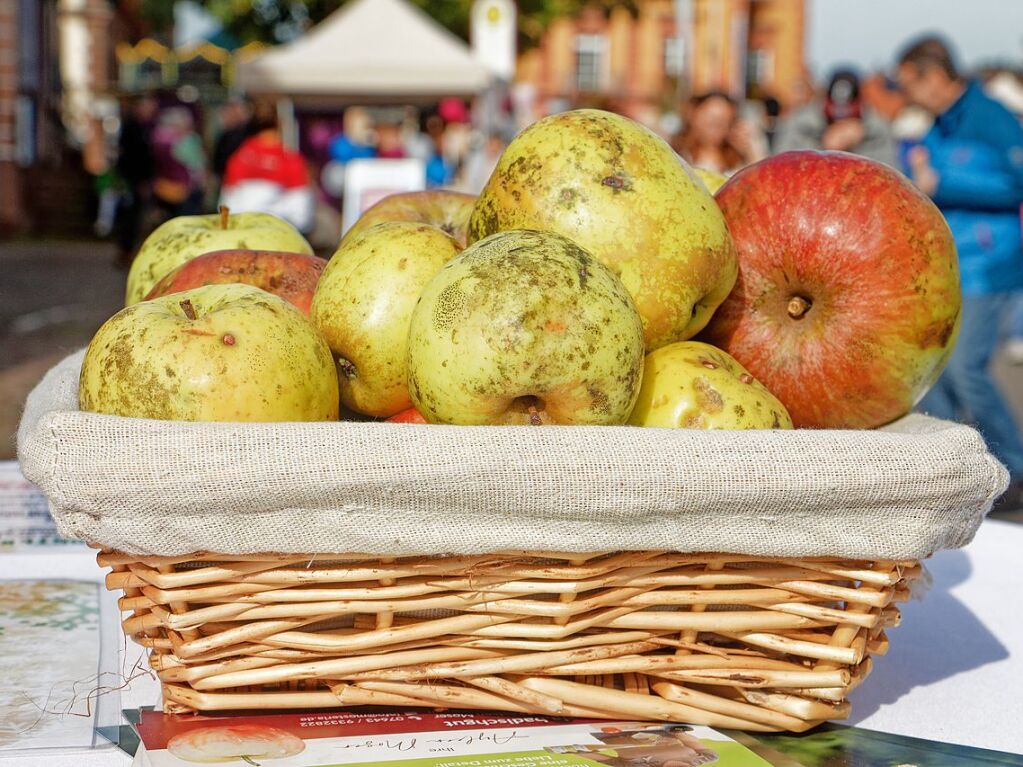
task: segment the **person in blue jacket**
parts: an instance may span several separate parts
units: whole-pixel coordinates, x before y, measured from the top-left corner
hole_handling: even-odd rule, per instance
[[[971,421],[982,431],[992,451],[1009,469],[1016,491],[1007,495],[1023,501],[1023,444],[1014,418],[989,369],[1014,292],[1023,290],[1023,243],[1020,214],[1023,203],[1023,128],[1006,108],[986,95],[978,82],[961,78],[948,46],[940,38],[928,37],[911,44],[899,58],[898,81],[908,100],[933,114],[935,122],[920,144],[907,152],[908,173],[919,189],[931,197],[943,213],[954,236],[958,252],[963,298],[960,336],[941,379],[920,404],[920,409],[940,418]]]

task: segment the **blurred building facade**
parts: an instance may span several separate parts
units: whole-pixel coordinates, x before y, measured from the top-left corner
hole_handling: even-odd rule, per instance
[[[0,0],[0,201],[0,234],[36,230],[57,233],[88,222],[87,198],[90,181],[86,171],[95,173],[106,164],[102,122],[113,107],[114,42],[123,26],[117,6],[106,0]]]
[[[578,16],[555,19],[545,32],[538,47],[519,56],[517,79],[532,86],[539,100],[564,99],[574,104],[604,100],[630,115],[673,106],[679,94],[722,90],[737,98],[773,96],[786,106],[805,99],[807,76],[804,56],[805,0],[638,0],[636,15],[620,5],[607,14],[599,7],[586,7]],[[680,11],[685,22],[678,28],[675,15]]]
[[[59,92],[59,74],[56,64],[47,53],[56,46],[55,4],[33,0],[1,0],[0,5],[0,233],[6,234],[22,229],[28,218],[24,183],[27,171],[47,154],[53,138],[51,116],[60,114]]]
[[[22,204],[17,159],[17,110],[19,83],[19,64],[17,30],[20,3],[13,0],[3,0],[0,4],[0,191],[0,235],[12,226]]]

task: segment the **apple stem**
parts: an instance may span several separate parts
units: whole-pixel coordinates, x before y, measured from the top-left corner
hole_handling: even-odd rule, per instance
[[[221,205],[218,210],[220,215],[220,225],[222,230],[228,230],[229,214],[229,210],[228,206]]]
[[[811,307],[811,302],[801,296],[793,296],[789,301],[787,307],[787,312],[790,317],[794,319],[801,319]]]
[[[535,426],[542,426],[542,420],[538,411],[535,405],[531,404],[528,409],[530,421],[530,425]]]
[[[197,316],[194,307],[189,299],[186,299],[179,302],[182,309],[186,317],[190,320],[196,320]]]

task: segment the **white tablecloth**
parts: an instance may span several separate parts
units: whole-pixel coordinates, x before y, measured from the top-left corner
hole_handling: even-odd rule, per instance
[[[902,604],[902,625],[887,632],[892,643],[887,655],[876,659],[872,675],[851,695],[852,717],[844,723],[887,732],[1023,754],[1023,702],[1019,699],[1023,678],[1023,525],[986,519],[973,542],[965,549],[940,552],[925,563],[935,582],[922,600]]]
[[[886,657],[876,658],[873,674],[852,694],[853,717],[845,723],[893,733],[1023,754],[1023,706],[1018,699],[1023,673],[1023,526],[990,520],[983,524],[974,542],[965,550],[941,552],[927,562],[935,582],[922,601],[904,604],[902,625],[890,631],[891,649]],[[30,756],[0,757],[0,762],[27,767],[127,767],[131,759],[111,745],[87,751],[49,751]],[[49,577],[102,578],[91,550],[54,554],[47,566]],[[143,676],[121,693],[121,708],[154,704],[159,694],[154,680]],[[0,578],[18,577],[31,554],[0,554]],[[130,668],[133,662],[130,656],[121,668]],[[134,645],[128,644],[127,653],[138,653]]]

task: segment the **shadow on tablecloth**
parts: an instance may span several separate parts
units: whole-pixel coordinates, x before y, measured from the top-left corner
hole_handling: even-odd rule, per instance
[[[935,580],[922,600],[912,600],[901,605],[902,625],[887,631],[890,642],[889,655],[874,659],[873,672],[852,695],[852,715],[843,724],[855,725],[876,712],[882,706],[893,703],[913,689],[1005,659],[1009,654],[1007,648],[990,632],[965,603],[950,593],[951,589],[969,578],[973,566],[964,550],[952,550],[938,553],[925,564]]]

